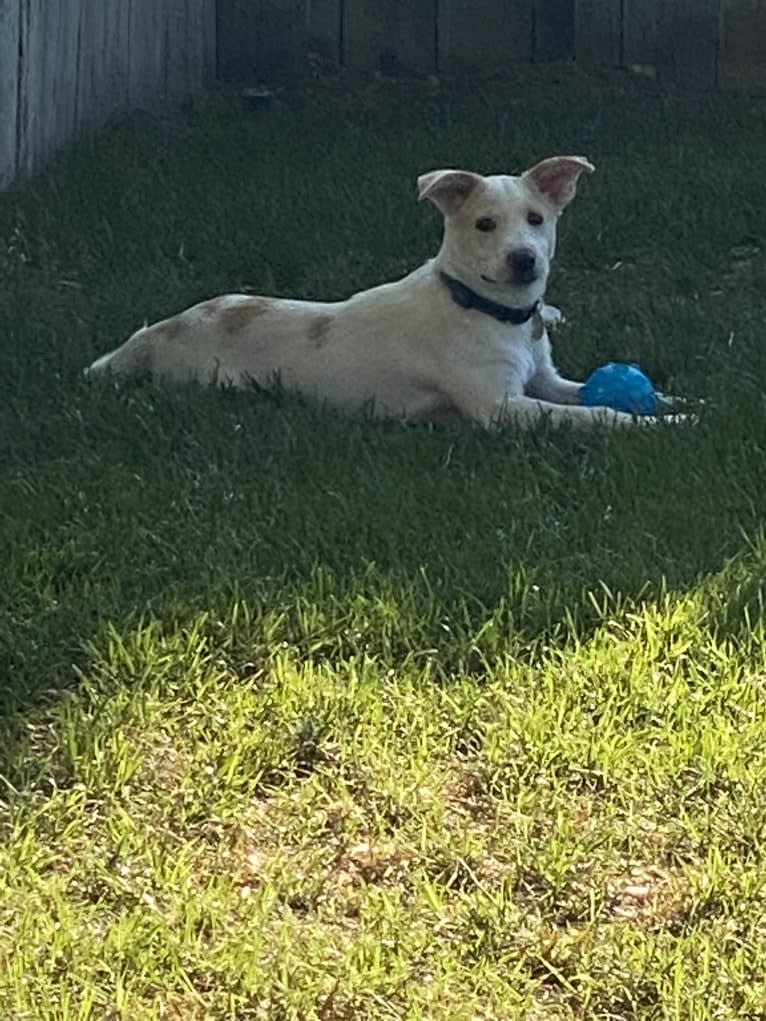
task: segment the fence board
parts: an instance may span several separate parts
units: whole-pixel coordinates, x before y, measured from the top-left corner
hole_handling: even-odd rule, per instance
[[[324,57],[336,63],[340,63],[341,58],[342,20],[342,0],[307,0],[307,9],[306,22],[310,39],[317,51]]]
[[[103,49],[101,73],[94,83],[94,90],[100,92],[103,98],[101,110],[126,109],[130,108],[130,69],[131,63],[130,44],[131,0],[123,0],[118,4],[104,4],[103,41]]]
[[[491,68],[500,70],[532,60],[533,17],[533,0],[476,0],[468,5],[462,0],[441,0],[439,7],[438,38],[438,64],[441,69],[462,69]]]
[[[719,63],[719,85],[725,89],[766,89],[766,0],[723,0]]]
[[[623,62],[627,67],[639,65],[656,69],[660,56],[660,52],[668,43],[669,27],[665,0],[623,0]]]
[[[170,87],[171,94],[189,94],[197,90],[205,83],[215,79],[216,10],[216,0],[205,0],[204,4],[196,0],[174,0],[174,6],[178,8],[178,20],[184,17],[181,9],[185,10],[186,27],[185,32],[179,30],[175,32],[171,27],[169,36],[173,50],[182,52],[186,71],[183,81],[171,82]]]
[[[42,110],[37,120],[41,152],[46,156],[76,133],[78,123],[81,49],[82,43],[80,28],[80,0],[60,0],[55,4],[41,0],[44,26],[42,31],[45,75],[44,94],[47,107]]]
[[[344,9],[342,61],[349,66],[360,69],[377,69],[394,72],[400,69],[430,72],[436,69],[436,32],[437,4],[435,0],[346,0]]]
[[[307,53],[314,51],[334,62],[340,62],[341,30],[341,0],[219,0],[217,24],[218,41],[217,54],[218,73],[222,78],[233,79],[257,76],[264,79],[307,70]]]
[[[575,59],[585,67],[603,66],[616,67],[622,65],[622,0],[575,0]]]
[[[721,0],[679,0],[672,6],[673,20],[672,25],[673,45],[670,51],[671,66],[661,64],[661,74],[681,86],[696,88],[714,88],[717,83]]]
[[[533,35],[533,57],[534,61],[569,60],[574,59],[574,0],[534,0],[533,13],[534,26]]]
[[[163,51],[163,63],[167,69],[164,90],[168,96],[186,95],[194,91],[199,85],[200,73],[203,80],[214,77],[215,47],[214,22],[211,36],[210,8],[214,9],[214,4],[201,4],[196,0],[166,0],[163,25],[164,38]]]
[[[711,87],[715,85],[720,0],[624,0],[623,15],[623,62],[629,67],[638,65],[654,71],[660,80],[690,87]]]
[[[21,0],[20,46],[23,57],[19,64],[18,95],[17,147],[16,160],[17,169],[23,172],[31,169],[37,152],[43,159],[47,154],[47,147],[41,131],[40,122],[43,115],[52,121],[46,100],[45,87],[47,78],[45,56],[42,43],[45,26],[41,0]]]
[[[163,90],[166,94],[172,94],[178,91],[183,92],[190,80],[192,69],[192,62],[200,60],[202,42],[195,5],[189,4],[184,0],[172,0],[166,7],[162,27],[163,37],[162,48],[164,73]]]
[[[144,0],[130,0],[129,42],[129,75],[128,90],[130,107],[140,107],[150,103],[153,98],[163,94],[164,90],[163,57],[163,25],[164,3]]]
[[[79,31],[80,35],[79,58],[79,75],[77,85],[76,117],[78,130],[103,121],[108,112],[107,102],[110,95],[104,84],[108,77],[106,35],[107,4],[87,4],[79,8]]]
[[[18,60],[21,6],[19,0],[10,0],[10,3],[0,3],[0,189],[10,183],[15,175],[17,138],[18,84]]]
[[[214,81],[217,73],[216,65],[217,61],[218,3],[214,0],[207,0],[203,5],[202,18],[204,36],[203,41],[202,62],[201,67],[202,83]],[[189,0],[191,4],[197,0]]]

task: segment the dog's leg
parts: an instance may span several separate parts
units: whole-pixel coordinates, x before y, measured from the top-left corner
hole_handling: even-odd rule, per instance
[[[543,322],[546,327],[554,328],[563,322],[564,318],[560,309],[556,306],[545,304],[540,307],[540,314]]]
[[[558,375],[555,370],[551,373],[536,374],[528,384],[525,391],[528,396],[550,403],[562,405],[577,405],[579,401],[579,394],[584,384],[580,382],[566,379]]]
[[[523,388],[526,395],[549,403],[563,405],[577,405],[583,383],[567,379],[560,375],[553,361],[550,340],[545,329],[535,340],[535,371]],[[547,322],[543,310],[543,326]]]
[[[599,425],[611,428],[634,426],[638,420],[628,414],[601,407],[587,407],[574,404],[567,404],[526,396],[508,397],[500,407],[489,413],[490,423],[486,423],[487,409],[482,413],[486,424],[501,425],[509,421],[524,428],[533,427],[547,420],[554,426],[566,424],[576,427],[590,427]]]
[[[527,386],[525,390],[526,395],[542,401],[563,405],[578,405],[580,392],[584,384],[580,382],[567,379],[558,375],[555,368],[551,367],[552,371],[548,371],[536,374]],[[683,398],[656,392],[657,405],[660,412],[678,417],[678,410],[682,411],[689,406]]]
[[[663,393],[659,391],[655,391],[655,396],[661,409],[668,409],[672,411],[679,408],[688,408],[690,403],[687,398]],[[697,398],[693,403],[697,405],[704,405],[704,400]]]
[[[634,426],[648,426],[664,423],[678,424],[688,420],[686,416],[680,415],[667,416],[663,418],[650,416],[635,416],[608,408],[560,404],[523,395],[506,397],[502,402],[458,399],[454,403],[462,415],[488,428],[511,422],[522,428],[530,428],[547,421],[556,426],[568,424],[574,427],[604,426],[611,428]]]
[[[525,387],[525,395],[539,400],[564,405],[579,405],[579,395],[584,383],[564,378],[559,373],[552,360],[550,342],[546,334],[539,341],[544,345],[534,374]],[[689,407],[685,399],[655,391],[659,412],[674,413],[676,418],[679,412]]]

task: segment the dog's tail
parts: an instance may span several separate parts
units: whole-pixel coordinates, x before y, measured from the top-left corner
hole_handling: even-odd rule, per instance
[[[115,352],[111,351],[97,358],[90,366],[86,367],[83,371],[84,376],[88,378],[95,376],[103,375],[110,371],[112,359]]]
[[[98,358],[88,367],[84,371],[85,377],[99,377],[109,374],[121,376],[138,376],[151,373],[152,359],[151,330],[144,326],[138,330],[121,345]]]

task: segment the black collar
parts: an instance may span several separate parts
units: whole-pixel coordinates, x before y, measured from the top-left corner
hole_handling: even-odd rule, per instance
[[[457,279],[441,270],[439,272],[442,281],[448,289],[454,302],[461,307],[468,310],[476,310],[491,316],[501,323],[510,323],[514,325],[521,325],[530,320],[539,307],[539,302],[535,302],[532,306],[525,308],[516,308],[495,302],[482,296]]]

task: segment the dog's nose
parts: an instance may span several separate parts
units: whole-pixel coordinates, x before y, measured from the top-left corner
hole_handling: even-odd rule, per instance
[[[520,248],[510,251],[507,257],[507,261],[512,273],[515,282],[520,283],[528,283],[535,279],[536,273],[536,254],[530,248]]]

